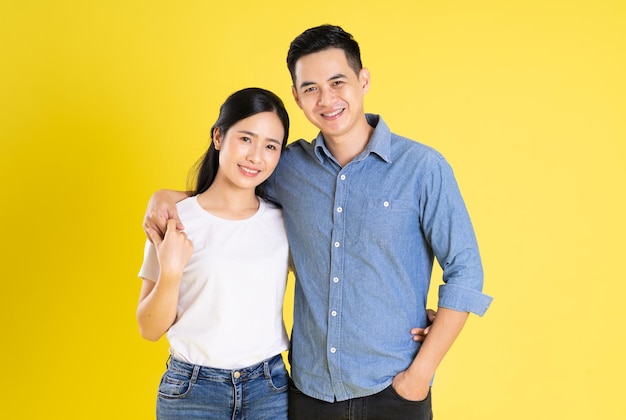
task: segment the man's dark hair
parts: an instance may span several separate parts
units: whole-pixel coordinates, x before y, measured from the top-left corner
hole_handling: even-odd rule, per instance
[[[287,56],[287,65],[293,82],[295,85],[295,66],[297,61],[304,56],[310,54],[333,48],[342,49],[346,56],[348,63],[353,70],[358,75],[362,67],[359,45],[350,34],[346,32],[339,26],[325,24],[320,26],[308,29],[301,34],[292,41]]]

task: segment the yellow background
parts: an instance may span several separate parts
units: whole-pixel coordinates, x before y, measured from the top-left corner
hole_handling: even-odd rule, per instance
[[[289,42],[304,29],[323,23],[340,24],[360,41],[364,63],[372,72],[372,88],[366,99],[366,110],[382,114],[394,131],[431,145],[443,153],[454,167],[477,231],[486,270],[485,291],[496,299],[484,318],[473,317],[438,371],[433,395],[436,419],[626,419],[624,343],[625,252],[626,108],[626,7],[624,1],[393,1],[127,1],[4,1],[0,7],[0,207],[1,349],[0,414],[1,418],[153,419],[155,389],[165,366],[166,342],[152,343],[140,339],[134,316],[140,281],[135,277],[141,262],[144,237],[141,224],[146,201],[156,188],[184,188],[188,169],[205,149],[218,106],[230,92],[249,85],[269,88],[284,98],[293,120],[292,139],[316,135],[290,98],[290,82],[284,61]]]

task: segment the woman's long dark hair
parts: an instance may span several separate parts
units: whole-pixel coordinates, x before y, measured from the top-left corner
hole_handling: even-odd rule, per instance
[[[286,148],[289,131],[289,117],[282,101],[278,96],[267,90],[260,88],[245,88],[230,95],[221,106],[218,118],[211,130],[211,143],[206,153],[198,162],[190,174],[189,181],[191,195],[197,195],[207,190],[215,179],[219,164],[219,150],[215,149],[213,138],[215,129],[218,128],[220,133],[225,136],[227,131],[235,124],[244,119],[262,112],[273,112],[279,117],[284,129],[284,135],[282,143],[282,149]],[[255,194],[264,197],[263,183],[255,188]]]

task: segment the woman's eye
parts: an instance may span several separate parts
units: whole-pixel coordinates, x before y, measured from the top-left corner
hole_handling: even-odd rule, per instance
[[[249,142],[252,140],[248,137],[245,137],[245,136],[240,139],[245,142]]]

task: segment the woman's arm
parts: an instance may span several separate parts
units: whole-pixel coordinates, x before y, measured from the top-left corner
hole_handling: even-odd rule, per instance
[[[428,326],[425,328],[412,328],[410,332],[413,337],[413,340],[417,342],[423,342],[430,330],[431,326],[435,319],[437,312],[431,309],[426,309],[426,313],[428,321]]]
[[[170,218],[167,222],[164,240],[154,229],[148,228],[147,232],[156,249],[159,262],[160,272],[157,283],[144,278],[136,314],[141,334],[145,339],[156,341],[165,333],[176,320],[180,283],[184,269],[193,252],[193,245],[184,232],[177,230],[175,220]]]

